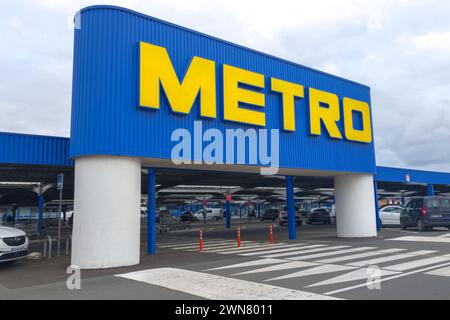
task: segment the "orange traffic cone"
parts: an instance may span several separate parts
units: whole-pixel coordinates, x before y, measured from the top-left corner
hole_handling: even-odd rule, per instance
[[[238,226],[237,231],[237,247],[240,247],[241,245],[240,229],[240,226]]]
[[[271,223],[270,228],[270,235],[269,240],[270,244],[273,244],[274,243],[273,230],[273,226]]]
[[[203,250],[203,231],[201,226],[200,229],[200,236],[199,251],[202,252]]]

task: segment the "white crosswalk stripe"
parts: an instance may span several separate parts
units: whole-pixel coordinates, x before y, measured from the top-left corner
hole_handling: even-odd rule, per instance
[[[328,273],[332,273],[341,271],[345,271],[349,270],[356,269],[356,267],[337,265],[327,264],[326,265],[322,265],[296,272],[281,276],[265,280],[266,281],[272,281],[281,280],[300,277],[323,274]]]
[[[315,266],[319,265],[317,263],[301,261],[290,261],[292,262],[287,262],[267,267],[251,270],[233,274],[234,275],[240,275],[251,274],[267,272],[275,271],[279,271],[291,269],[298,269],[308,267]]]
[[[169,245],[158,245],[158,247],[163,248],[181,248],[187,246],[191,246],[197,244],[199,244],[199,240],[195,241],[194,241],[187,243],[181,243]],[[204,244],[212,244],[227,243],[233,241],[231,240],[207,240],[209,241],[204,241]]]
[[[270,299],[289,300],[309,300],[336,299],[336,298],[308,292],[259,283],[219,276],[187,270],[171,268],[157,268],[115,275],[118,277],[137,281],[186,293],[191,295],[208,299],[233,300],[266,300]]]
[[[276,254],[277,253],[294,251],[303,248],[301,247],[305,247],[305,244],[299,244],[299,245],[288,248],[282,247],[284,248],[276,249],[269,249],[266,251],[264,251],[264,255]],[[238,255],[246,256],[250,256],[261,255],[261,252],[258,251],[256,252],[242,253]]]
[[[221,244],[205,244],[204,243],[203,248],[205,252],[209,250],[218,250],[233,249],[237,249],[237,243],[234,241],[230,242]],[[197,251],[199,246],[199,244],[195,245],[197,246],[192,246],[189,248],[184,248],[182,249],[187,249],[187,251]],[[253,244],[254,242],[247,241],[245,242],[241,242],[242,245],[249,244]]]
[[[204,270],[205,271],[211,271],[229,269],[241,268],[258,266],[270,264],[277,264],[285,262],[285,260],[279,259],[257,259],[259,260],[254,260],[246,262],[235,264],[208,269]]]
[[[264,255],[261,257],[272,258],[285,257],[302,254],[309,253],[325,251],[329,250],[333,250],[347,248],[350,246],[336,246],[316,245],[311,245],[306,247],[302,250],[302,249],[296,251],[288,252],[273,254]],[[310,248],[314,248],[315,249],[310,249]]]
[[[416,260],[409,262],[399,264],[383,267],[383,269],[398,271],[404,271],[428,265],[435,264],[443,262],[450,261],[450,255],[445,255],[443,256],[439,256],[418,260]]]
[[[417,236],[403,236],[405,237],[391,238],[386,240],[393,241],[403,241],[422,242],[429,242],[446,243],[450,243],[450,237],[435,237]]]
[[[375,265],[391,261],[406,259],[428,254],[434,253],[437,251],[431,250],[417,250],[419,251],[408,252],[410,253],[405,253],[383,257],[366,260],[349,263],[346,265],[357,266],[361,267],[366,266]]]
[[[425,273],[425,274],[439,276],[450,277],[450,266],[446,266],[448,267],[445,267],[430,271]]]
[[[188,241],[186,241],[180,240],[172,242],[157,242],[157,247],[165,247],[181,245],[185,245],[189,244],[198,243],[198,239],[197,241],[192,241],[192,239]]]
[[[355,270],[326,280],[315,283],[311,285],[306,286],[307,288],[334,284],[353,281],[364,279],[368,279],[370,276],[370,271],[366,267],[361,269]],[[393,275],[400,273],[396,271],[380,270],[379,276],[381,277]]]
[[[448,233],[438,236],[438,238],[443,238],[450,237],[450,233]]]
[[[320,260],[316,262],[322,263],[326,263],[326,264],[330,263],[334,263],[349,260],[353,260],[368,257],[386,254],[393,253],[406,250],[406,249],[397,248],[394,248],[390,249],[386,249],[374,251],[363,253],[350,255],[339,257]]]
[[[346,249],[333,251],[329,252],[326,252],[311,254],[302,255],[294,257],[290,257],[289,260],[303,260],[320,258],[330,256],[345,254],[354,252],[365,251],[373,249],[377,249],[374,247],[360,247],[358,248]]]
[[[425,272],[436,269],[436,268],[445,267],[449,266],[449,262],[437,265],[436,265],[429,267],[418,269],[404,273],[399,273],[391,276],[385,277],[380,277],[380,279],[375,281],[377,282],[375,283],[379,283],[388,281],[400,278],[409,276],[415,274]],[[330,291],[323,293],[326,295],[332,295],[351,290],[367,286],[367,282],[366,282],[348,287],[342,288],[335,290]]]
[[[246,245],[239,248],[235,248],[223,250],[210,250],[210,252],[214,252],[224,254],[231,254],[254,251],[261,249],[261,250],[265,250],[268,248],[281,247],[285,247],[285,245],[283,244],[274,244],[264,243],[266,244],[249,245],[251,246]]]

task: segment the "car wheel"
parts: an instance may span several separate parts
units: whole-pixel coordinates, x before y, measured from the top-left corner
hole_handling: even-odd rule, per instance
[[[422,220],[419,219],[417,223],[418,230],[419,232],[423,232],[425,229],[425,227],[422,221]]]
[[[447,226],[447,229],[450,230],[450,226]]]
[[[406,230],[407,229],[406,225],[402,224],[401,223],[401,228],[402,230]]]

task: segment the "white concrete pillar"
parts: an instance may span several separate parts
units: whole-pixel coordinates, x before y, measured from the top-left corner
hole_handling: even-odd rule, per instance
[[[373,179],[372,175],[357,174],[351,175],[342,175],[334,177],[336,206],[336,213],[337,233],[338,237],[375,237],[377,234],[376,226],[375,205]]]
[[[125,157],[101,156],[93,156],[91,157],[80,157],[75,160],[75,183],[72,256],[72,264],[84,269],[95,269],[134,265],[139,263],[140,253],[140,208],[141,186],[141,164],[140,159]]]

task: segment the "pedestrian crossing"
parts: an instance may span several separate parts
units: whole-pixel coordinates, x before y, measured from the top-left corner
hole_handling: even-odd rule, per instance
[[[388,239],[388,240],[393,241],[399,241],[418,242],[422,242],[443,243],[450,243],[450,234],[443,234],[445,235],[437,236],[406,236]]]
[[[380,282],[420,273],[427,276],[450,278],[450,254],[441,253],[436,250],[416,250],[401,248],[382,248],[375,246],[358,246],[327,243],[312,243],[304,242],[271,244],[267,242],[242,241],[239,249],[235,240],[219,239],[211,239],[204,242],[202,253],[209,253],[242,257],[243,261],[225,264],[218,266],[198,271],[234,278],[244,279],[257,277],[259,282],[291,287],[295,281],[300,287],[294,289],[313,288],[324,291],[329,286],[351,286],[320,293],[325,295],[332,294],[365,286],[372,269],[377,271],[377,276],[381,278]],[[184,241],[159,243],[158,247],[171,250],[199,251],[199,243],[191,239]],[[301,279],[315,279],[305,281]]]

